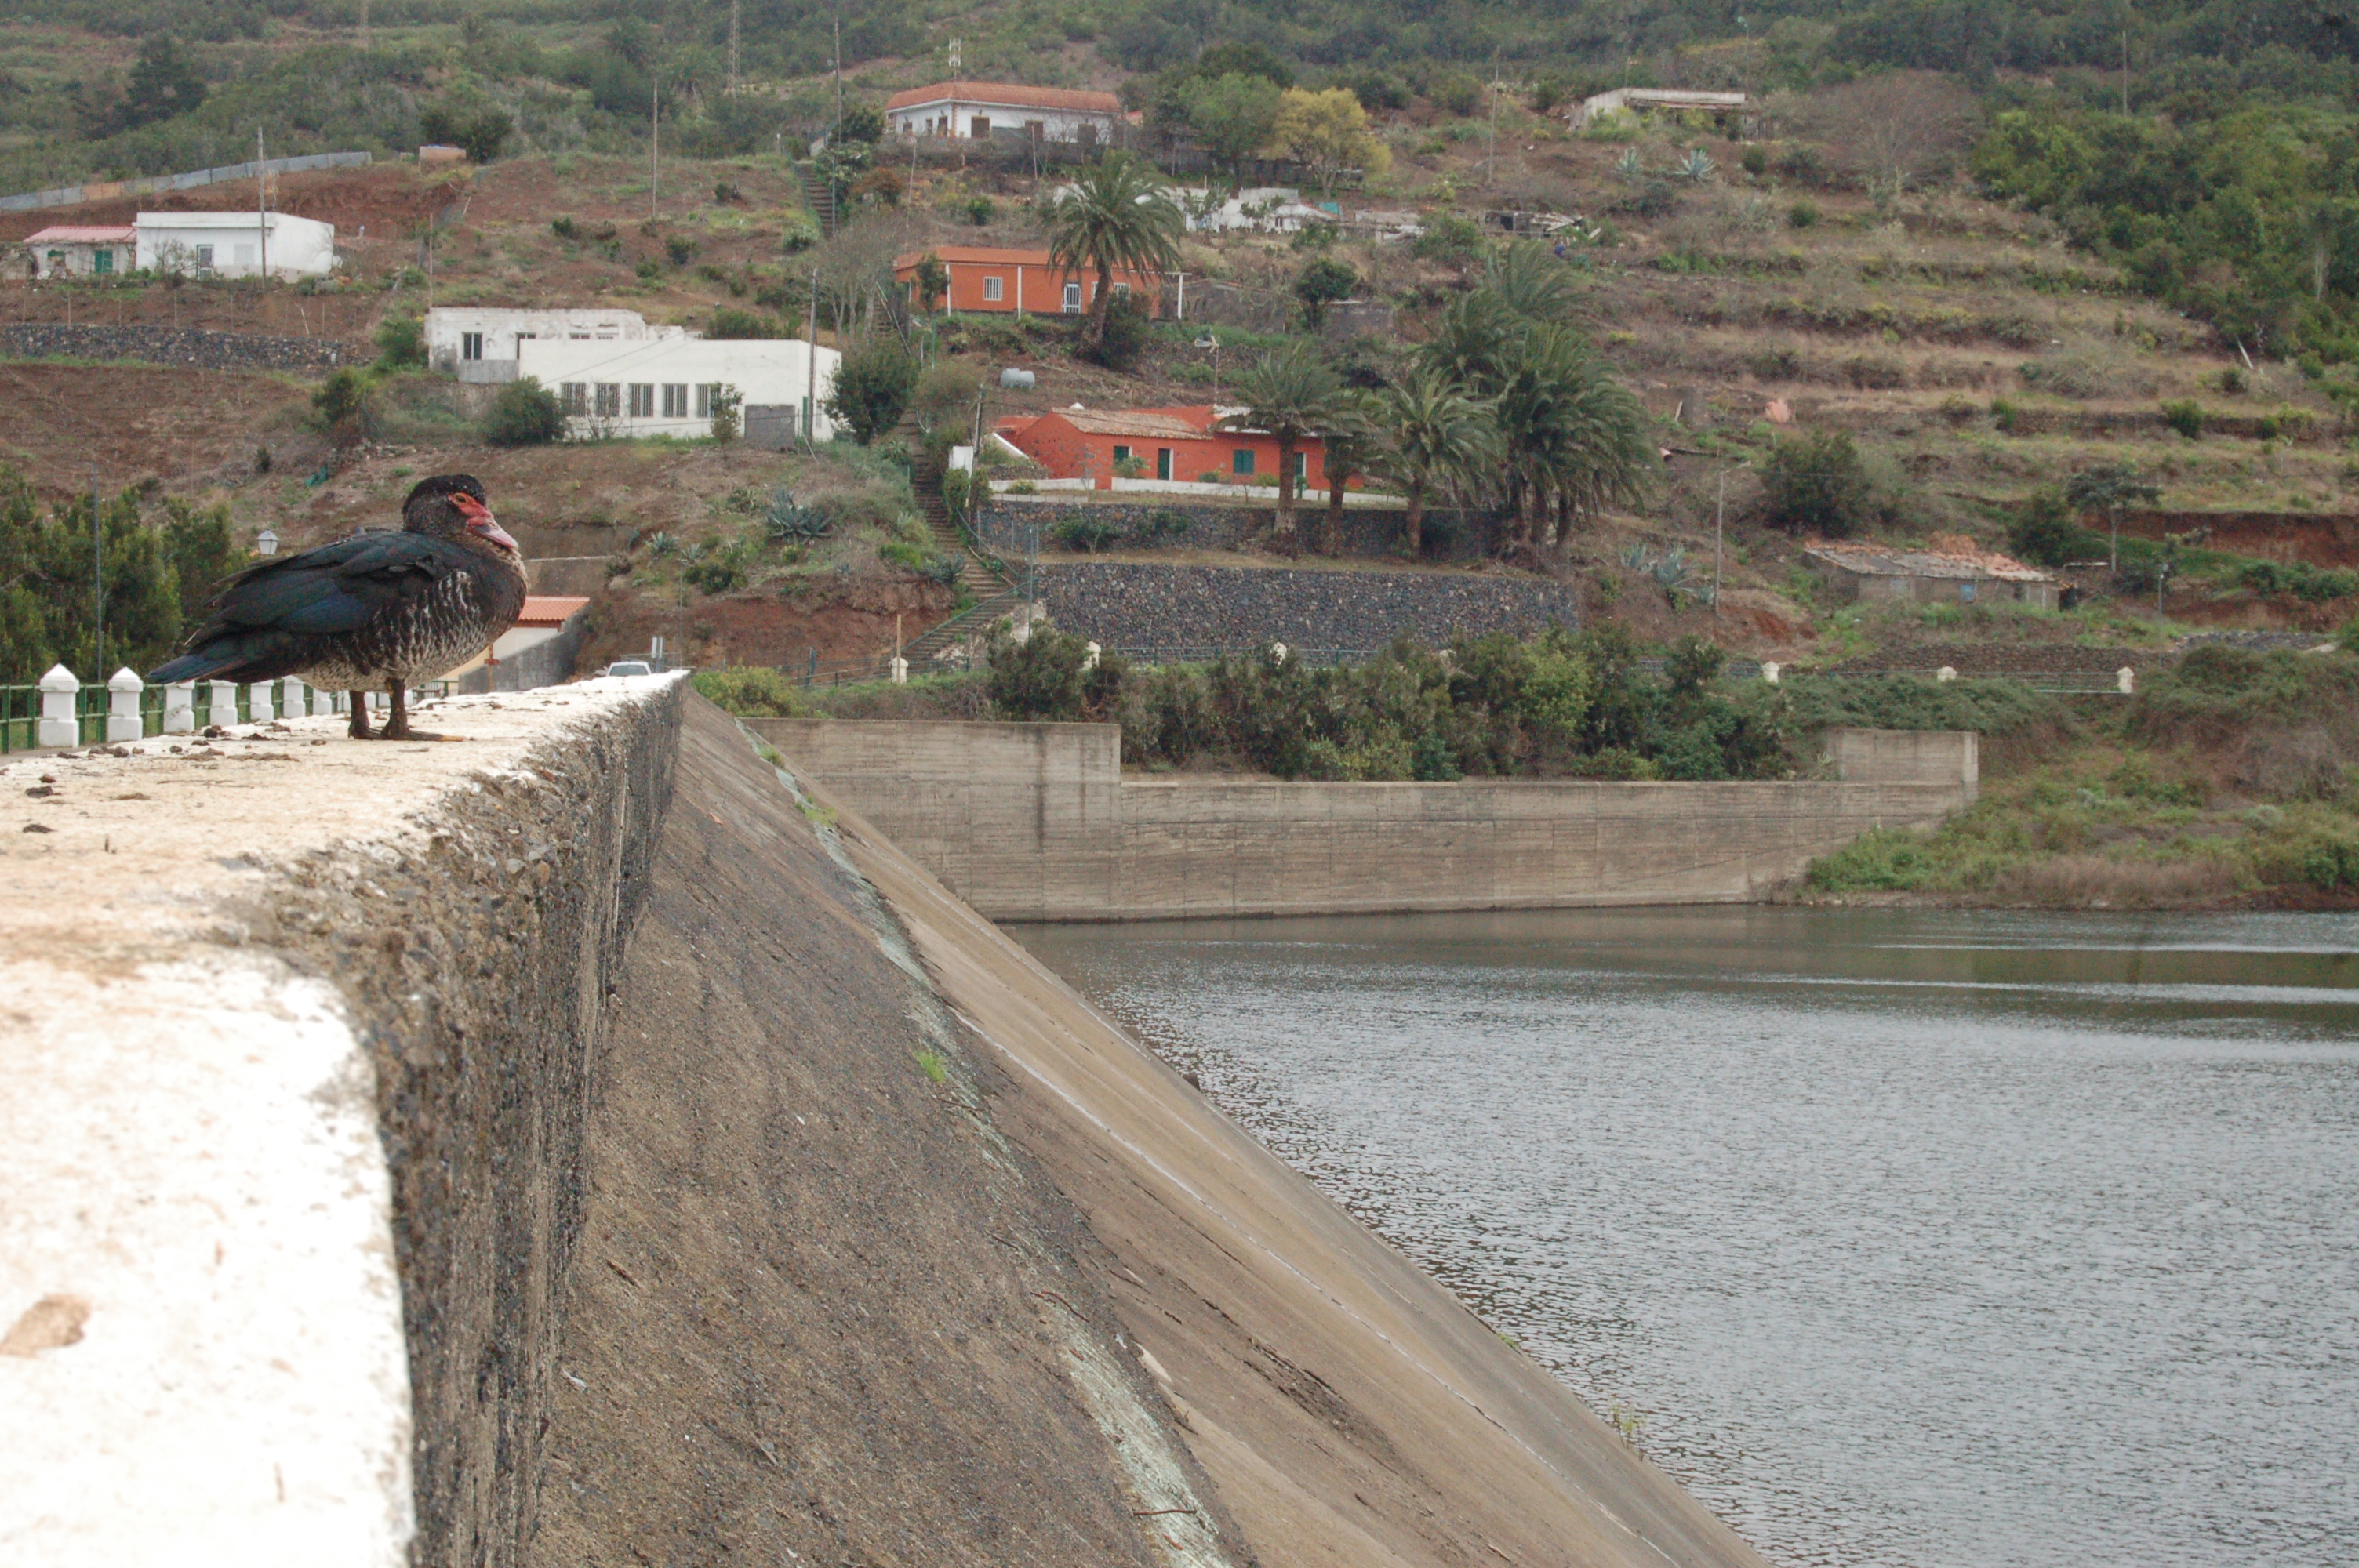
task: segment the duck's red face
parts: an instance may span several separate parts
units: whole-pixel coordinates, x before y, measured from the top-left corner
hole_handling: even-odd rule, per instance
[[[520,553],[518,545],[498,524],[487,505],[472,495],[461,492],[452,493],[450,499],[464,519],[467,531],[513,552]]]

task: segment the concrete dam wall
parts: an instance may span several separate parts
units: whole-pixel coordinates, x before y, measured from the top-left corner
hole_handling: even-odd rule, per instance
[[[0,843],[8,1008],[0,1036],[0,1558],[13,1563],[665,1564],[1349,1565],[1580,1564],[1759,1568],[1759,1557],[1453,1297],[1364,1230],[1064,986],[820,780],[665,676],[444,701],[421,717],[447,743],[355,743],[307,719],[212,741],[22,758],[0,770],[21,821]]]
[[[1106,725],[758,719],[748,722],[983,914],[995,919],[1149,918],[1742,901],[1800,872],[1809,860],[1875,827],[1929,824],[1973,799],[1978,784],[1976,737],[1969,732],[1835,730],[1828,738],[1837,780],[1787,783],[1614,784],[1577,781],[1473,780],[1447,784],[1288,783],[1121,774],[1119,729]]]

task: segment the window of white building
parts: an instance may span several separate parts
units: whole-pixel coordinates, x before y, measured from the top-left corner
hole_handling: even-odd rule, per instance
[[[688,416],[689,400],[687,384],[666,384],[663,388],[663,416],[668,418],[684,418]]]
[[[630,384],[628,390],[628,402],[629,416],[636,419],[654,417],[655,388],[654,384]]]

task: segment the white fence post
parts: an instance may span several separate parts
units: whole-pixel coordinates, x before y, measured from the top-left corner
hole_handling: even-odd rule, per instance
[[[168,735],[192,733],[196,727],[193,707],[195,686],[191,681],[168,684],[166,690],[163,732]]]
[[[1098,667],[1103,649],[1098,643],[1092,641],[1085,643],[1082,668],[1085,671],[1094,670]]]
[[[1762,676],[1766,682],[1774,685],[1779,683],[1781,675],[1781,665],[1773,661],[1765,661],[1761,665]]]
[[[1958,672],[1954,667],[1944,665],[1936,670],[1935,676],[1937,682],[1943,683],[1954,682],[1958,677]]]
[[[2116,671],[2116,683],[2118,691],[2124,695],[2135,695],[2135,672],[2133,667],[2124,666]]]
[[[106,728],[106,738],[109,743],[118,744],[144,739],[144,725],[140,708],[144,684],[138,675],[127,667],[122,667],[108,681],[110,709]]]
[[[903,685],[907,683],[908,671],[908,661],[904,657],[897,655],[888,662],[889,679],[891,684]]]
[[[270,684],[266,682],[255,682],[248,685],[250,721],[258,725],[270,722],[277,718]]]
[[[297,677],[289,676],[279,681],[279,714],[286,718],[298,718],[305,716],[307,709],[304,684]]]
[[[41,714],[38,726],[37,741],[41,748],[71,747],[79,743],[79,728],[76,712],[76,702],[80,684],[77,677],[61,664],[54,665],[38,682],[41,696]]]
[[[207,681],[206,685],[208,700],[206,720],[209,727],[230,728],[237,723],[235,685],[225,681]]]

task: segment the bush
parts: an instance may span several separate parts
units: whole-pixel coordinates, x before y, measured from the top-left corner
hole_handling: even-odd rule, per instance
[[[823,237],[816,219],[806,211],[788,213],[782,221],[781,248],[784,254],[790,255],[799,254],[819,243]]]
[[[977,194],[965,202],[962,211],[969,223],[977,227],[986,226],[993,222],[996,214],[995,203],[989,195]]]
[[[1128,664],[1117,655],[1103,654],[1094,669],[1085,669],[1086,643],[1044,623],[1035,624],[1027,640],[1020,643],[1006,634],[995,639],[990,649],[990,698],[998,716],[1018,721],[1102,721],[1112,717],[1120,703]]]
[[[1080,516],[1064,519],[1055,527],[1052,536],[1064,547],[1080,553],[1093,554],[1110,550],[1121,538],[1121,530],[1113,524],[1091,517]]]
[[[1152,328],[1145,307],[1130,295],[1120,295],[1109,303],[1102,337],[1084,350],[1084,356],[1111,370],[1124,373],[1131,369],[1151,341]]]
[[[379,352],[379,363],[390,369],[421,368],[427,363],[426,341],[421,318],[404,314],[386,317],[378,326],[374,338]]]
[[[853,105],[846,108],[831,139],[837,142],[874,145],[881,139],[886,130],[885,116],[882,108],[875,105]]]
[[[1778,443],[1763,467],[1765,522],[1770,526],[1795,533],[1813,533],[1834,538],[1847,537],[1864,526],[1872,514],[1875,492],[1854,445],[1847,433],[1832,430]]]
[[[1430,220],[1412,245],[1413,254],[1422,259],[1462,264],[1478,257],[1484,250],[1483,231],[1473,221],[1454,215],[1447,214]]]
[[[2041,489],[2026,500],[2008,526],[2009,550],[2021,561],[2039,566],[2060,567],[2078,557],[2084,535],[2078,520],[2060,492],[2049,487]]]
[[[1788,211],[1786,221],[1788,227],[1798,231],[1812,228],[1821,221],[1821,211],[1816,203],[1805,197],[1792,203]]]
[[[713,311],[705,334],[709,339],[739,341],[755,340],[776,340],[790,337],[791,333],[776,319],[750,310],[735,308],[722,308]]]
[[[810,710],[792,681],[782,672],[758,665],[698,670],[691,677],[691,684],[698,692],[727,712],[741,717],[801,717]]]
[[[554,443],[563,438],[566,425],[558,395],[533,377],[523,377],[504,386],[492,401],[480,425],[483,438],[492,446],[516,447]]]
[[[668,260],[673,267],[688,266],[694,259],[700,248],[697,242],[683,236],[673,235],[666,237],[664,243]]]
[[[2201,439],[2204,417],[2201,407],[2191,400],[2176,400],[2164,403],[2161,406],[2161,416],[2166,425],[2190,442]]]
[[[312,398],[314,422],[319,427],[341,438],[358,435],[369,414],[371,399],[366,381],[353,369],[342,368],[333,371]]]
[[[867,446],[898,422],[916,387],[919,376],[918,362],[892,338],[877,338],[843,356],[826,409],[831,417],[845,424],[859,445]]]
[[[1768,170],[1768,159],[1766,150],[1756,146],[1745,147],[1740,158],[1741,167],[1747,175],[1757,178],[1765,177]]]

